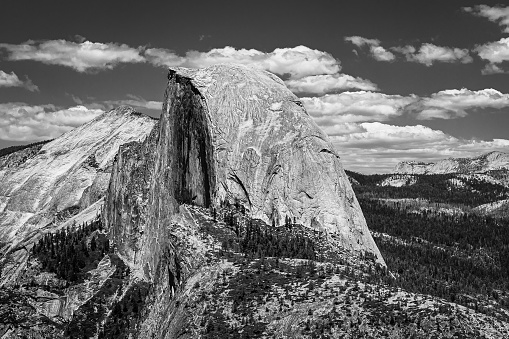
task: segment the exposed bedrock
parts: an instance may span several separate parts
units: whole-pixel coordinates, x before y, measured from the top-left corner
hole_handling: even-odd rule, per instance
[[[213,149],[201,96],[193,86],[189,79],[178,77],[174,74],[170,74],[161,119],[143,143],[130,143],[122,146],[115,162],[104,213],[105,220],[110,229],[111,237],[124,259],[141,270],[146,277],[153,277],[154,272],[159,271],[158,263],[161,256],[173,257],[173,251],[169,254],[164,254],[172,244],[168,240],[170,227],[181,203],[192,203],[207,207],[211,205],[212,197],[215,187],[214,166],[212,154]]]
[[[15,283],[16,277],[24,270],[31,246],[44,233],[57,231],[65,221],[94,204],[104,196],[108,188],[114,158],[122,144],[142,140],[148,135],[155,123],[154,119],[140,114],[130,107],[122,106],[100,115],[91,121],[72,130],[49,142],[32,146],[0,158],[0,286]]]
[[[282,81],[271,73],[239,65],[217,65],[198,70],[181,68],[170,69],[161,118],[149,137],[142,143],[133,143],[122,146],[114,166],[105,208],[105,219],[120,252],[148,278],[155,272],[162,249],[171,246],[168,233],[181,203],[192,203],[203,206],[216,205],[222,200],[240,201],[255,218],[263,219],[268,223],[283,224],[287,216],[308,227],[322,230],[339,237],[344,247],[356,252],[372,252],[383,262],[381,255],[371,236],[359,205],[341,165],[339,157],[326,134],[319,129],[296,96],[288,90]]]

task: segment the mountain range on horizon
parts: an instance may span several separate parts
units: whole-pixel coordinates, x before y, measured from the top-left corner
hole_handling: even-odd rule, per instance
[[[434,162],[404,161],[397,164],[394,169],[393,173],[406,174],[435,174],[458,173],[479,173],[489,171],[505,169],[509,169],[509,153],[497,151],[492,151],[468,158],[450,158],[441,160]]]

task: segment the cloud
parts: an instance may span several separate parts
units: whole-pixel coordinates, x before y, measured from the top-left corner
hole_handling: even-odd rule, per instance
[[[77,96],[76,96],[72,94],[66,93],[69,97],[70,96],[74,103],[76,103],[78,105],[83,105],[83,100]]]
[[[381,46],[380,45],[380,40],[374,39],[369,39],[358,36],[351,36],[349,37],[345,37],[344,40],[350,42],[360,48],[365,47],[363,46],[368,46],[372,57],[376,60],[389,62],[395,60],[395,55]]]
[[[406,106],[416,101],[416,96],[410,96],[390,95],[386,94],[366,91],[360,91],[356,92],[345,92],[338,94],[330,94],[320,97],[305,97],[301,99],[308,113],[316,119],[320,126],[330,122],[339,123],[373,121],[385,121],[392,117],[399,116],[403,113]]]
[[[394,51],[403,54],[406,58],[407,61],[420,63],[431,67],[435,62],[441,62],[452,63],[456,62],[465,63],[471,63],[473,60],[467,49],[463,49],[447,47],[438,46],[429,43],[421,44],[419,51],[417,52],[415,47],[409,45],[401,47],[396,47],[390,48]]]
[[[10,74],[0,70],[0,87],[22,87],[32,92],[39,91],[39,89],[27,76],[25,80],[25,81],[20,80],[17,75],[13,72],[10,73]]]
[[[51,65],[57,65],[69,67],[79,72],[85,72],[89,71],[111,69],[121,63],[135,63],[144,62],[144,57],[140,54],[141,48],[132,48],[124,44],[112,43],[96,43],[88,41],[76,42],[72,42],[64,40],[57,40],[35,41],[30,40],[19,45],[2,43],[0,45],[0,50],[4,50],[8,55],[8,60],[31,60],[40,62]]]
[[[509,33],[509,7],[497,7],[499,6],[492,7],[485,5],[478,5],[474,7],[464,7],[463,10],[469,13],[479,16],[484,17],[491,21],[499,24],[499,26],[503,27],[503,32]]]
[[[306,97],[300,98],[307,111],[314,119],[316,123],[330,135],[342,135],[363,129],[358,123],[365,122],[384,122],[403,115],[410,115],[420,120],[445,119],[452,119],[464,117],[470,112],[482,109],[500,109],[509,107],[509,94],[505,94],[493,89],[487,89],[472,91],[464,88],[459,90],[454,89],[441,91],[426,97],[420,97],[416,95],[403,96],[399,95],[391,95],[368,91],[346,92],[338,94],[327,94],[321,97]]]
[[[391,61],[395,60],[395,55],[387,50],[380,46],[371,46],[370,49],[373,56],[375,60],[382,61]]]
[[[434,62],[446,62],[450,63],[454,62],[471,63],[473,60],[467,49],[463,49],[438,46],[428,43],[424,43],[417,52],[415,47],[410,45],[391,47],[390,50],[404,56],[407,61],[421,63],[427,66],[431,66]],[[368,47],[371,55],[375,60],[382,61],[394,61],[397,56],[381,46],[380,40],[376,39],[369,39],[358,36],[352,36],[350,37],[344,37],[345,41],[350,42],[359,48]]]
[[[501,38],[499,41],[487,43],[487,44],[477,46],[475,50],[482,59],[490,62],[483,71],[483,74],[505,73],[506,71],[502,70],[497,64],[501,64],[505,62],[509,61],[509,38]]]
[[[361,132],[366,130],[359,123],[345,122],[341,122],[339,118],[336,123],[334,117],[332,117],[328,122],[327,119],[320,119],[314,118],[315,122],[317,122],[322,130],[330,136],[338,136]]]
[[[449,144],[451,140],[457,140],[441,131],[435,130],[428,127],[420,125],[412,126],[398,126],[380,123],[381,122],[368,122],[359,124],[361,131],[333,138],[334,142],[339,143],[339,142],[346,143],[351,147],[362,147],[385,148],[390,146],[393,149],[404,150],[419,148],[423,142],[428,143],[432,142],[434,143]]]
[[[234,63],[250,65],[259,69],[266,70],[284,77],[288,77],[291,79],[299,79],[308,76],[327,74],[337,74],[341,69],[340,62],[329,53],[309,48],[305,46],[299,46],[291,48],[278,48],[271,52],[264,52],[254,49],[238,49],[229,46],[222,48],[216,48],[207,52],[189,51],[184,56],[180,56],[173,52],[166,49],[150,48],[145,51],[145,56],[149,62],[157,66],[178,66],[194,68],[201,68],[220,63]]]
[[[81,106],[76,106],[64,109],[59,109],[52,105],[44,105],[34,106],[23,103],[2,103],[0,106],[0,135],[2,140],[17,141],[37,141],[51,139],[59,136],[64,133],[93,119],[104,112],[102,109],[92,109]]]
[[[190,50],[182,56],[168,49],[139,47],[134,48],[124,44],[114,43],[101,43],[86,41],[82,36],[76,36],[76,41],[57,40],[35,41],[28,41],[19,45],[13,44],[0,43],[0,51],[6,52],[8,61],[29,60],[36,61],[51,65],[59,65],[69,67],[79,72],[86,72],[111,69],[122,63],[140,63],[147,62],[155,66],[177,66],[195,68],[201,68],[220,63],[238,63],[269,71],[278,75],[284,79],[297,80],[307,77],[322,76],[303,80],[301,85],[295,83],[295,88],[304,87],[317,93],[321,91],[331,92],[344,89],[355,89],[377,90],[376,86],[367,80],[339,74],[341,68],[340,61],[334,58],[331,54],[304,46],[298,46],[291,48],[277,48],[270,52],[265,52],[254,49],[237,49],[233,47],[215,48],[207,52]],[[318,89],[313,90],[311,83],[315,83]],[[328,75],[332,77],[322,77]]]
[[[358,36],[352,36],[348,37],[345,37],[344,40],[350,42],[358,47],[362,47],[366,45],[369,46],[379,46],[380,44],[380,40],[376,39],[370,39]]]
[[[489,63],[483,68],[481,72],[483,75],[498,74],[507,73],[497,65],[495,64]]]
[[[137,108],[145,108],[150,110],[154,110],[161,111],[163,102],[159,101],[148,101],[138,96],[136,96],[131,94],[126,95],[129,99],[116,100],[104,101],[105,108],[110,109],[123,105],[128,105]]]
[[[170,67],[171,66],[182,66],[186,62],[186,58],[178,55],[174,52],[170,50],[166,49],[158,48],[148,48],[144,54],[146,59],[152,64],[156,66]]]
[[[505,94],[493,89],[487,89],[472,91],[464,88],[460,90],[454,89],[441,91],[433,94],[429,97],[423,98],[407,108],[411,111],[417,112],[416,117],[421,120],[440,119],[450,119],[467,116],[467,111],[484,108],[501,109],[509,106],[509,94]]]
[[[289,80],[285,82],[289,89],[296,94],[303,93],[322,95],[327,93],[338,92],[346,90],[357,89],[367,91],[375,91],[379,90],[378,86],[371,81],[357,77],[354,77],[350,75],[337,73],[332,75],[329,74],[308,76],[300,79]]]
[[[331,137],[345,168],[366,173],[391,173],[398,162],[415,160],[427,162],[431,162],[450,157],[470,157],[495,150],[506,151],[509,146],[509,140],[503,139],[484,140],[458,139],[439,130],[435,130],[422,125],[410,126],[397,126],[375,122],[358,123],[358,131],[348,134]]]

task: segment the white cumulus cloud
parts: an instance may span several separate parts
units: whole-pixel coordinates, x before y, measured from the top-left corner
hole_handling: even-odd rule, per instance
[[[346,92],[338,94],[329,94],[319,97],[305,97],[301,99],[307,111],[324,131],[330,135],[344,135],[364,128],[357,123],[368,122],[384,122],[403,115],[410,115],[419,120],[446,119],[452,119],[464,117],[470,113],[482,109],[500,110],[509,106],[509,94],[505,94],[493,89],[486,89],[474,91],[463,88],[459,90],[455,89],[441,91],[426,97],[422,97],[415,95],[401,96],[368,91]]]
[[[135,63],[144,62],[144,57],[140,54],[141,48],[133,48],[124,44],[112,43],[102,43],[86,41],[78,42],[74,42],[63,40],[57,40],[35,41],[30,40],[21,44],[14,44],[0,43],[0,50],[6,51],[8,55],[8,60],[31,60],[40,62],[51,65],[57,65],[69,67],[79,72],[83,72],[97,70],[111,69],[121,63]]]
[[[320,95],[347,90],[355,89],[367,91],[378,91],[378,86],[371,81],[357,77],[354,77],[350,75],[337,73],[332,75],[331,74],[315,75],[309,76],[299,79],[295,79],[286,81],[286,84],[291,91],[298,94],[303,93],[315,94]]]
[[[502,38],[498,41],[492,42],[477,46],[475,50],[482,59],[489,62],[483,71],[483,74],[506,73],[499,65],[505,62],[509,61],[509,38]]]
[[[299,46],[291,48],[277,48],[271,52],[264,52],[254,49],[238,49],[228,46],[223,48],[216,48],[207,52],[189,51],[183,56],[179,56],[170,50],[153,48],[147,49],[145,55],[148,61],[157,66],[180,66],[194,68],[201,68],[220,63],[234,63],[250,65],[257,68],[266,70],[281,76],[288,76],[292,79],[299,79],[308,76],[323,74],[335,74],[341,70],[340,62],[329,53],[309,48],[305,46]]]
[[[319,97],[306,97],[301,99],[308,113],[316,119],[325,122],[334,116],[336,123],[372,121],[384,121],[396,116],[403,114],[405,107],[416,100],[416,96],[409,96],[391,95],[380,93],[365,91],[359,91],[357,92],[345,92],[338,94],[330,94]]]
[[[349,89],[378,90],[377,86],[368,80],[362,79],[339,73],[341,69],[340,61],[329,53],[304,46],[298,46],[290,48],[277,48],[270,52],[253,49],[239,49],[229,46],[221,48],[215,48],[205,52],[192,50],[180,55],[171,50],[161,48],[131,47],[125,44],[92,42],[78,36],[76,41],[57,40],[35,41],[29,41],[19,44],[12,44],[0,43],[0,51],[4,51],[9,61],[30,60],[52,65],[57,65],[69,67],[79,72],[87,72],[111,69],[122,63],[148,63],[160,67],[178,66],[193,68],[201,68],[221,63],[238,63],[269,71],[278,75],[285,80],[291,80],[292,87],[297,91],[305,90],[309,93],[329,93]]]
[[[344,37],[345,41],[350,42],[359,48],[368,47],[370,54],[375,60],[382,61],[394,61],[396,57],[395,53],[399,54],[405,57],[407,61],[420,63],[425,65],[430,66],[437,62],[444,62],[451,63],[455,62],[466,63],[471,63],[473,60],[467,49],[463,49],[451,47],[438,46],[430,43],[423,43],[418,50],[413,45],[397,46],[389,48],[392,52],[381,46],[380,40],[364,38],[359,36]]]
[[[453,62],[467,63],[471,63],[473,60],[467,49],[463,49],[439,46],[429,43],[423,43],[417,52],[414,46],[409,45],[401,47],[393,47],[392,50],[402,54],[405,56],[407,61],[420,63],[429,67],[438,62],[455,63]]]
[[[130,94],[127,94],[128,99],[114,100],[104,101],[105,108],[110,109],[123,105],[131,106],[137,108],[145,108],[150,110],[154,110],[161,111],[163,102],[162,101],[146,100],[144,98]]]
[[[104,112],[102,109],[90,109],[83,106],[76,106],[64,109],[59,109],[52,105],[30,105],[23,103],[2,103],[0,106],[0,138],[4,140],[15,141],[37,141],[51,139],[59,136],[64,133],[93,119]]]
[[[473,7],[464,7],[463,10],[478,16],[484,17],[491,21],[499,24],[503,29],[504,33],[509,33],[509,7],[504,7],[496,6],[492,7],[482,4],[484,5],[480,5]]]
[[[344,37],[344,41],[350,42],[360,48],[365,47],[363,46],[368,46],[372,57],[376,60],[389,62],[395,60],[395,55],[380,45],[380,40],[376,39],[370,39],[357,36]]]
[[[486,108],[499,109],[509,107],[509,94],[505,94],[493,89],[486,89],[475,91],[464,88],[459,90],[455,89],[441,91],[433,94],[429,97],[422,98],[409,108],[417,113],[417,118],[423,120],[438,119],[449,119],[467,116],[468,111]]]
[[[33,92],[35,91],[39,91],[39,89],[27,76],[25,80],[25,81],[20,80],[17,75],[13,72],[9,73],[3,72],[5,71],[0,70],[0,87],[22,87],[28,90]]]
[[[374,122],[359,123],[358,131],[342,135],[332,136],[331,139],[339,154],[346,169],[367,173],[388,173],[392,172],[396,164],[401,161],[415,161],[431,162],[450,157],[471,157],[492,151],[506,151],[509,146],[509,140],[503,139],[484,140],[464,139],[455,138],[439,130],[435,130],[422,125],[410,126],[398,126]]]

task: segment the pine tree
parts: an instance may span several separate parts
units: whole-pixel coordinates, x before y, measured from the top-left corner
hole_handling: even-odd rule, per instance
[[[91,240],[90,247],[91,251],[95,252],[93,251],[95,251],[97,246],[96,245],[96,240],[94,235]]]

